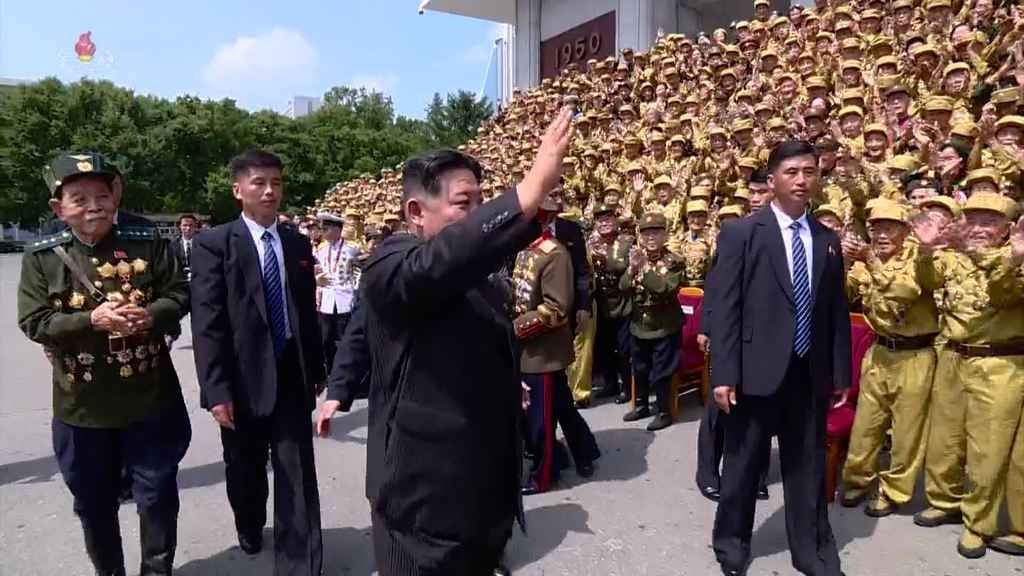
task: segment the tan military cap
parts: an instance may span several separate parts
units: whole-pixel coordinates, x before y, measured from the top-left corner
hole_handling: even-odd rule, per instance
[[[888,130],[886,126],[882,124],[878,123],[874,123],[866,125],[863,131],[864,135],[872,133],[879,133],[885,136],[889,135],[888,134]]]
[[[742,206],[735,204],[727,206],[720,209],[718,213],[718,218],[720,222],[733,218],[742,218],[744,215],[744,210]]]
[[[926,100],[925,109],[927,111],[937,111],[952,112],[955,104],[953,99],[947,96],[933,95]]]
[[[970,121],[968,122],[963,122],[956,124],[951,127],[951,136],[960,136],[966,138],[978,138],[980,131],[976,123]]]
[[[620,194],[622,193],[622,189],[619,184],[614,182],[610,182],[605,185],[603,191],[606,194],[612,192]]]
[[[963,212],[982,211],[997,213],[1007,217],[1011,215],[1014,209],[1014,204],[1012,200],[998,193],[981,192],[970,195],[963,207]]]
[[[703,212],[707,213],[709,209],[708,202],[704,200],[690,200],[686,205],[686,214],[688,215],[694,213]]]
[[[948,196],[934,196],[924,200],[919,206],[922,209],[933,206],[941,207],[947,210],[955,217],[959,217],[962,212],[961,206],[952,198]]]
[[[732,199],[739,199],[747,201],[751,200],[750,199],[750,189],[745,185],[738,187],[732,195]]]
[[[744,118],[745,119],[738,119],[733,122],[732,127],[733,132],[737,132],[750,130],[754,130],[754,124],[752,120]]]
[[[1014,115],[1009,115],[1001,118],[997,121],[995,126],[997,131],[1010,127],[1015,127],[1024,131],[1024,116]]]
[[[843,218],[842,212],[840,208],[833,204],[823,204],[814,210],[813,214],[817,219],[825,215],[830,215],[842,220]]]
[[[711,197],[711,191],[709,187],[703,186],[698,186],[690,189],[689,195],[691,199],[701,198],[708,199]]]
[[[907,154],[900,154],[892,157],[888,162],[886,167],[909,172],[915,170],[920,167],[920,162],[915,156]]]
[[[906,223],[908,216],[903,205],[891,201],[878,199],[881,200],[871,208],[869,216],[867,220],[870,223],[886,220]]]
[[[856,115],[862,117],[864,116],[863,110],[859,107],[855,106],[846,106],[839,111],[838,117],[842,118],[849,115]]]
[[[672,186],[672,178],[666,175],[662,175],[655,178],[653,184],[655,187],[662,186]]]
[[[990,101],[997,104],[1014,103],[1019,99],[1019,89],[1016,87],[1008,87],[993,91]]]
[[[964,185],[968,187],[968,188],[978,183],[989,182],[998,186],[1002,177],[997,169],[985,167],[973,170],[968,173],[964,181]]]
[[[765,128],[766,130],[770,130],[778,128],[785,128],[785,121],[780,118],[772,118],[766,123]]]

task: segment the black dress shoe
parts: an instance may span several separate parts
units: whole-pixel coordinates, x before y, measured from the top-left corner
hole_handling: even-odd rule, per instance
[[[499,563],[499,565],[494,569],[493,576],[511,576],[511,572],[503,563]]]
[[[650,422],[646,428],[648,432],[655,432],[671,426],[673,422],[671,416],[666,413],[661,413],[656,416],[652,422]]]
[[[261,553],[263,546],[263,537],[261,532],[254,535],[245,535],[240,532],[238,534],[239,547],[248,555],[255,555]]]
[[[701,487],[700,490],[701,494],[706,498],[713,501],[718,502],[720,498],[720,490],[715,487]]]
[[[651,417],[651,412],[649,406],[643,405],[645,406],[638,406],[624,415],[623,420],[625,422],[632,422]]]
[[[521,495],[525,496],[537,494],[542,492],[536,482],[531,481],[521,487]]]
[[[631,397],[624,392],[618,395],[615,400],[615,403],[621,405],[630,402]]]
[[[582,400],[574,401],[575,408],[580,409],[586,409],[590,407],[591,401],[590,397]]]
[[[722,567],[722,574],[726,576],[743,576],[743,571],[731,568]]]
[[[770,496],[767,487],[759,487],[756,498],[759,500],[768,500]]]
[[[576,467],[577,475],[583,478],[587,479],[592,477],[594,473],[595,469],[595,464],[592,462],[587,464]]]

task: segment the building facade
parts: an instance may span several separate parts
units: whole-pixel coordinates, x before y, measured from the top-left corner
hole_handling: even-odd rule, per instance
[[[499,45],[499,102],[510,99],[514,87],[525,89],[538,84],[542,78],[554,76],[571,63],[582,64],[592,58],[598,59],[617,54],[626,47],[644,51],[654,44],[659,29],[669,33],[684,33],[694,38],[702,31],[709,33],[718,28],[728,29],[733,21],[753,18],[753,0],[421,0],[420,11],[431,10],[467,16],[506,24],[510,28]],[[790,8],[791,0],[772,0],[772,7],[782,14]],[[799,0],[795,4],[807,3]]]

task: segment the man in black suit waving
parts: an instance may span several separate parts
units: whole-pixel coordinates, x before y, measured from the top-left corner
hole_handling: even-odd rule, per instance
[[[195,361],[201,392],[201,403],[220,425],[225,462],[227,491],[241,547],[249,555],[261,551],[268,493],[266,463],[269,450],[274,470],[274,514],[275,574],[319,576],[321,569],[322,550],[319,501],[314,464],[310,414],[326,379],[323,351],[318,328],[315,298],[314,262],[310,244],[298,231],[280,225],[277,218],[282,194],[280,159],[267,151],[249,150],[232,161],[233,192],[243,208],[241,218],[195,236],[192,254],[192,321]]]
[[[801,573],[816,576],[841,575],[837,546],[828,521],[825,487],[826,449],[826,415],[834,394],[845,400],[852,372],[850,326],[841,247],[838,237],[806,215],[806,205],[816,188],[819,175],[814,146],[802,141],[787,141],[774,147],[768,161],[769,183],[775,195],[771,205],[750,218],[724,224],[720,233],[714,279],[717,293],[711,318],[713,341],[711,377],[715,401],[726,417],[724,456],[720,499],[713,533],[713,548],[725,574],[743,574],[748,561],[759,475],[772,435],[778,434],[784,489],[786,525],[793,566]]]
[[[403,166],[402,205],[410,233],[391,235],[378,245],[364,266],[360,291],[371,358],[366,490],[371,507],[374,552],[380,576],[479,576],[495,573],[516,517],[523,519],[520,491],[521,437],[517,424],[523,396],[514,332],[500,291],[488,278],[505,261],[542,234],[537,215],[539,204],[558,183],[562,161],[570,139],[571,111],[563,110],[547,131],[531,171],[515,189],[481,205],[481,166],[475,159],[454,150],[440,150],[412,158]],[[326,402],[317,427],[326,432],[325,422],[341,401]]]

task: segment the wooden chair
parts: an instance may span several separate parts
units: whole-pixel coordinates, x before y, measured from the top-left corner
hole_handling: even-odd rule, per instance
[[[679,290],[678,299],[686,317],[686,323],[683,328],[681,339],[681,358],[680,369],[673,375],[670,386],[670,397],[674,399],[670,406],[670,415],[673,421],[677,420],[678,412],[678,399],[683,385],[694,377],[698,378],[703,403],[707,401],[708,378],[707,357],[699,350],[696,339],[700,329],[700,309],[702,304],[704,293],[702,289],[685,287]],[[632,408],[636,407],[635,379],[632,383],[631,402]]]
[[[864,358],[868,350],[875,340],[875,335],[862,314],[852,312],[850,316],[851,322],[852,372],[850,390],[847,403],[842,406],[830,409],[827,419],[827,436],[828,456],[826,480],[826,489],[828,502],[833,502],[837,491],[839,470],[841,466],[842,453],[848,442],[854,419],[861,372]]]

